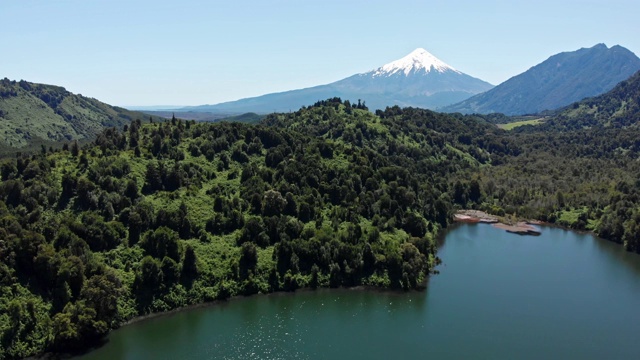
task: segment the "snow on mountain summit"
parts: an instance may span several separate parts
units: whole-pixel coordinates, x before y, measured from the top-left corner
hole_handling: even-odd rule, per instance
[[[442,73],[449,71],[460,73],[460,72],[437,58],[426,50],[421,48],[417,48],[405,57],[387,64],[373,71],[373,76],[389,76],[402,71],[406,76],[412,72],[416,72],[420,70],[424,70],[424,72],[436,71]]]
[[[400,59],[380,67],[370,68],[368,72],[354,74],[350,76],[328,84],[253,97],[225,103],[196,107],[197,111],[232,112],[245,113],[251,111],[258,113],[285,112],[305,104],[312,104],[321,99],[337,97],[344,99],[360,99],[365,100],[370,109],[384,109],[389,106],[414,107],[434,109],[463,101],[471,96],[492,89],[493,85],[456,70],[422,48],[418,48]]]

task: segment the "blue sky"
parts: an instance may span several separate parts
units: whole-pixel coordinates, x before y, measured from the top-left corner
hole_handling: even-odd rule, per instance
[[[450,0],[446,1],[333,1],[278,0],[274,1],[144,1],[96,0],[22,1],[0,0],[0,77],[60,85],[71,91],[116,105],[191,105],[210,104],[269,93],[329,83],[357,73],[365,72],[401,57],[418,47],[424,48],[450,65],[468,74],[496,84],[528,69],[556,53],[604,43],[610,46],[620,44],[640,56],[640,0],[578,1],[574,0],[508,1],[503,0],[475,1]]]

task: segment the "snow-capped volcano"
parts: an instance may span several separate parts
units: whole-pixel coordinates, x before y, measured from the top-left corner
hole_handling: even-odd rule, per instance
[[[344,100],[355,101],[359,99],[365,101],[370,110],[374,110],[396,105],[403,107],[411,106],[432,109],[462,101],[474,95],[491,89],[493,85],[460,72],[437,58],[421,47],[401,58],[366,73],[360,73],[332,83],[309,88],[269,94],[220,104],[183,108],[188,111],[237,112],[251,112],[264,113],[295,110],[301,107],[310,105],[318,101],[338,96]]]
[[[361,98],[366,99],[368,104],[372,104],[378,108],[383,108],[390,105],[413,106],[433,109],[454,102],[457,97],[465,99],[473,95],[491,89],[492,85],[479,79],[467,75],[450,66],[422,48],[418,48],[405,56],[368,72],[355,75],[329,85],[345,93],[364,94]],[[382,103],[377,100],[383,94]]]
[[[424,49],[422,48],[417,48],[406,56],[402,58],[387,64],[373,71],[373,76],[389,76],[401,72],[406,76],[409,76],[412,72],[415,73],[421,71],[421,70],[425,72],[436,71],[442,73],[449,71],[452,71],[460,74],[462,73],[439,59]]]

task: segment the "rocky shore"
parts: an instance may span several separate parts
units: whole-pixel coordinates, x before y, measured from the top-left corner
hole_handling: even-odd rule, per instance
[[[531,224],[532,222],[521,221],[514,224],[508,224],[502,221],[498,217],[479,210],[459,210],[454,216],[454,221],[470,223],[491,223],[494,227],[502,229],[508,232],[523,235],[540,235],[541,233],[539,229]],[[535,222],[536,226],[540,224],[540,222]]]

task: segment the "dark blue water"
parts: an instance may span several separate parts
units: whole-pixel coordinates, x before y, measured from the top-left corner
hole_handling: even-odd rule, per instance
[[[622,247],[590,236],[553,228],[544,228],[540,237],[526,237],[510,234],[487,225],[463,225],[447,233],[439,254],[443,260],[439,275],[431,277],[426,292],[392,293],[356,290],[323,290],[250,297],[153,319],[125,327],[111,334],[107,345],[82,357],[82,359],[388,359],[392,358],[485,359],[640,359],[640,256],[625,252]]]

